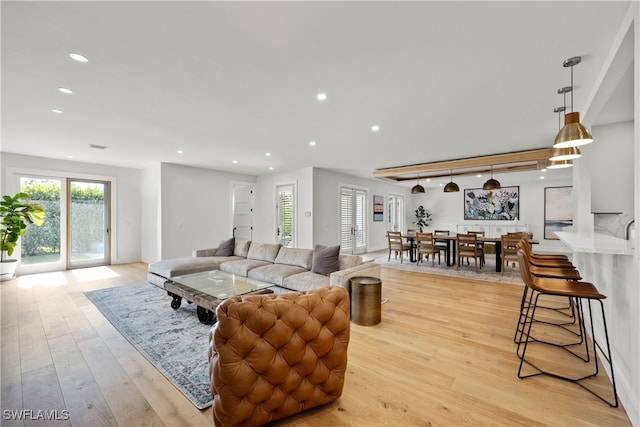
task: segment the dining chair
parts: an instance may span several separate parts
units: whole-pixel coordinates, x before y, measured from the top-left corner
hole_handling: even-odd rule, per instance
[[[438,248],[435,244],[433,237],[433,233],[416,233],[416,256],[417,260],[416,264],[418,265],[421,263],[423,255],[427,255],[427,260],[430,254],[432,258],[432,266],[436,265],[435,264],[435,256],[437,253],[438,259],[438,264],[441,265],[441,261],[440,252],[445,248]]]
[[[478,242],[478,247],[482,249],[482,265],[484,265],[485,261],[484,255],[485,251],[484,252],[485,247],[483,242]],[[485,231],[468,231],[467,234],[474,234],[480,237],[485,237]],[[467,258],[467,263],[469,263],[469,261]]]
[[[457,252],[456,268],[459,269],[463,259],[466,258],[474,258],[474,262],[476,273],[478,270],[478,263],[480,263],[480,268],[482,268],[484,255],[482,250],[478,245],[477,235],[473,234],[457,234],[456,238]]]
[[[505,271],[510,262],[515,266],[515,264],[518,260],[517,253],[517,244],[521,241],[522,237],[517,236],[508,234],[503,234],[505,235],[501,235],[501,256],[502,262],[501,271],[503,275]]]
[[[401,232],[397,231],[387,231],[388,243],[388,248],[389,252],[388,257],[388,261],[390,261],[392,251],[395,252],[395,258],[397,259],[399,253],[401,264],[403,261],[403,254],[405,251],[408,252],[411,250],[411,245],[404,242]]]

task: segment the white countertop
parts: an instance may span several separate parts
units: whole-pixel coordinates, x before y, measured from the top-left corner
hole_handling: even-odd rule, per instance
[[[556,234],[562,242],[575,252],[592,253],[627,255],[634,255],[635,250],[631,241],[603,234],[595,233],[561,232],[556,232]]]

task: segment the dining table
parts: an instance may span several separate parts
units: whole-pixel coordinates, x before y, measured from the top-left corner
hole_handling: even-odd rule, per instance
[[[446,265],[450,267],[455,265],[456,251],[456,234],[452,234],[448,235],[433,235],[434,242],[441,242],[446,244],[445,249],[445,253]],[[496,265],[495,270],[497,272],[502,272],[502,260],[501,256],[502,248],[502,244],[501,237],[490,237],[477,235],[478,242],[494,244],[495,248]],[[407,233],[402,235],[410,244],[410,262],[416,262],[415,249],[415,245],[416,233]],[[532,238],[528,239],[529,244],[536,244],[540,242]]]

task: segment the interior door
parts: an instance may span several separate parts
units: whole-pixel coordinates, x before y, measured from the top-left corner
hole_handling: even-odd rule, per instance
[[[233,191],[233,236],[238,239],[247,240],[253,240],[253,222],[254,200],[254,186],[238,184],[234,186]]]
[[[68,268],[75,268],[110,264],[110,183],[106,181],[97,181],[89,180],[67,179],[68,205],[68,247],[67,260]]]
[[[285,247],[295,247],[295,188],[293,184],[288,184],[286,185],[278,185],[276,189],[276,198],[277,202],[276,209],[277,226],[276,233],[276,241]]]

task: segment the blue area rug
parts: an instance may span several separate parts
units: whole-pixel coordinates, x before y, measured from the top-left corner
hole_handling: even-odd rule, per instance
[[[197,408],[202,409],[211,406],[212,402],[208,372],[208,361],[207,357],[209,325],[205,325],[199,322],[196,313],[196,305],[184,302],[178,310],[173,310],[170,306],[171,299],[164,290],[148,283],[137,284],[86,292],[87,297],[127,340],[185,395]]]

